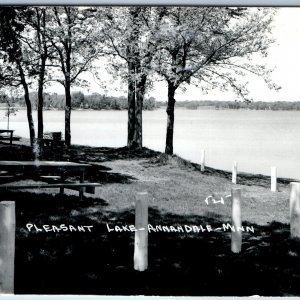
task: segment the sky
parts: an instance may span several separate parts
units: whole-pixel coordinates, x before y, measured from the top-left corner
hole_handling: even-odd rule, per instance
[[[279,7],[273,22],[273,36],[276,41],[269,49],[269,56],[264,59],[267,66],[271,68],[275,68],[271,76],[272,80],[282,88],[277,92],[269,89],[261,78],[251,77],[247,77],[249,84],[250,96],[255,101],[300,101],[300,7],[291,7],[287,8]],[[207,94],[203,94],[201,89],[191,86],[187,86],[187,90],[184,92],[178,90],[174,98],[178,101],[189,100],[236,100],[237,98],[233,92],[228,92],[212,91]],[[108,79],[104,84],[112,88],[105,90],[98,84],[94,81],[92,76],[85,74],[84,77],[90,80],[91,84],[89,90],[84,93],[96,92],[110,96],[126,95],[126,85],[117,82],[111,83],[110,81],[112,78],[107,74],[105,70],[101,70],[102,77]],[[167,101],[167,85],[163,82],[157,82],[154,87],[147,95],[155,97],[159,101]],[[63,93],[63,89],[57,90],[55,91]]]

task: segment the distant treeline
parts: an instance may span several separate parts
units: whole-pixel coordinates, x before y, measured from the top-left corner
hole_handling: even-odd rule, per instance
[[[102,95],[98,93],[94,93],[90,95],[86,95],[81,92],[73,92],[72,95],[72,109],[89,109],[102,110],[100,109],[109,110],[124,110],[128,108],[128,103],[127,98],[123,96],[119,97],[114,97],[110,96]],[[48,110],[55,109],[65,109],[65,96],[60,94],[54,93],[52,94],[48,93],[44,93],[44,109]],[[153,110],[155,107],[155,98],[151,97],[144,99],[144,104],[143,106],[144,110]],[[25,104],[23,97],[18,98],[10,99],[10,103],[22,108]],[[38,98],[36,92],[30,94],[30,98],[33,108],[37,109]],[[0,96],[0,103],[6,103],[6,101],[2,100]]]
[[[176,101],[176,107],[183,107],[187,109],[199,109],[203,108],[208,109],[240,109],[261,110],[300,110],[300,101],[293,102],[289,101],[285,101],[267,102],[260,101],[247,103],[248,102],[228,101],[220,101],[207,100],[203,101]],[[166,106],[166,103],[160,101],[155,103],[157,107],[162,107]]]
[[[238,109],[261,110],[300,110],[300,101],[286,101],[266,102],[260,101],[250,102],[228,101],[206,100],[201,101],[197,100],[188,100],[184,101],[176,101],[176,108],[184,108],[193,110],[200,109]],[[107,110],[124,110],[128,109],[128,103],[127,98],[123,96],[117,97],[102,95],[98,93],[94,93],[90,95],[86,95],[81,92],[74,92],[72,95],[72,105],[73,109],[84,109]],[[44,93],[44,110],[59,109],[64,109],[65,101],[65,96],[57,93],[49,94],[51,93]],[[162,101],[156,101],[154,97],[146,98],[145,97],[143,106],[144,110],[153,110],[162,107],[166,107],[167,103]],[[9,104],[18,107],[24,107],[25,105],[23,97],[13,98],[9,99]],[[37,109],[37,92],[32,92],[30,95],[33,109]],[[4,97],[0,97],[0,103],[7,103]]]

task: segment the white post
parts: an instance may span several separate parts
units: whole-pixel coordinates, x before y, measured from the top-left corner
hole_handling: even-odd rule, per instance
[[[200,162],[201,166],[201,172],[204,172],[205,168],[205,150],[202,150],[201,153],[201,158]]]
[[[241,189],[232,189],[231,191],[232,203],[232,225],[233,227],[231,239],[231,251],[234,253],[239,253],[241,252],[242,240],[242,232],[241,228],[242,224],[241,217]]]
[[[0,204],[0,294],[14,294],[14,274],[15,252],[15,228],[16,224],[15,217],[15,202],[11,201],[2,201]]]
[[[235,160],[233,164],[232,175],[232,183],[235,184],[237,183],[237,163]]]
[[[290,227],[291,237],[296,239],[300,239],[300,183],[298,182],[294,182],[290,183]]]
[[[277,168],[275,167],[271,167],[271,190],[272,192],[276,192],[277,190]]]
[[[147,192],[143,192],[136,195],[135,211],[135,227],[137,231],[135,232],[134,255],[134,269],[138,271],[145,271],[148,267],[148,211]]]

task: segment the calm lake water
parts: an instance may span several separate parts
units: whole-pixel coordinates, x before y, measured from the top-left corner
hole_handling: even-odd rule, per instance
[[[200,162],[201,149],[205,149],[207,165],[213,167],[225,170],[231,170],[233,161],[238,161],[238,170],[254,173],[259,173],[269,175],[271,166],[277,166],[278,176],[300,179],[300,112],[294,111],[246,111],[224,110],[194,110],[176,109],[175,117],[174,152],[179,155],[194,162]],[[84,145],[118,147],[125,146],[127,137],[127,111],[72,111],[72,143]],[[153,111],[146,111],[143,115],[144,126],[143,130],[144,146],[160,151],[164,151],[165,144],[166,118],[165,110],[161,109]],[[45,131],[64,131],[64,111],[46,111],[44,115]],[[15,134],[24,137],[29,137],[28,127],[26,117],[26,112],[23,110],[18,112],[16,116],[11,116],[10,128],[15,130]],[[6,119],[4,111],[0,111],[0,128],[6,128]],[[33,113],[36,121],[36,112]]]

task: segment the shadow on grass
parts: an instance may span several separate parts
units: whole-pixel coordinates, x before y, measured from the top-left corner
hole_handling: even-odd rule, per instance
[[[111,227],[134,224],[134,208],[118,212],[111,211],[109,204],[103,199],[87,198],[81,201],[76,197],[70,196],[24,193],[6,193],[5,198],[16,201],[16,218],[17,222],[15,292],[19,294],[84,294],[119,295],[196,295],[200,296],[225,295],[247,296],[255,294],[269,296],[300,295],[299,276],[300,256],[299,243],[289,239],[289,226],[275,222],[267,226],[258,226],[254,224],[242,224],[255,226],[255,233],[245,233],[243,237],[243,250],[241,254],[235,255],[230,252],[230,232],[181,233],[177,232],[153,232],[149,234],[149,269],[144,272],[133,271],[134,232],[108,232],[106,223]],[[213,228],[227,221],[215,213],[205,217],[177,215],[149,208],[149,223],[153,225],[211,225]],[[81,225],[93,226],[91,232],[45,232],[27,231],[26,223],[36,224],[40,229],[43,225],[58,225],[63,224],[77,226]]]
[[[114,183],[123,183],[123,184],[127,183],[127,184],[132,182],[133,180],[137,180],[136,178],[132,176],[114,172],[111,172],[112,169],[109,168],[101,165],[92,165],[92,166],[88,171],[86,175],[86,179],[90,182],[109,183],[109,184]]]
[[[142,149],[130,149],[126,147],[115,148],[107,147],[94,147],[79,145],[72,145],[69,149],[63,148],[58,148],[53,151],[53,148],[49,148],[45,147],[42,154],[42,159],[49,160],[53,160],[54,157],[57,160],[68,160],[78,162],[101,162],[117,160],[124,159],[140,159],[151,158],[156,156],[160,154],[159,152],[143,147]]]
[[[116,183],[129,184],[133,181],[138,180],[135,177],[124,174],[113,172],[111,172],[112,169],[99,165],[92,165],[88,170],[85,176],[85,180],[89,182],[93,182],[105,184],[107,183],[111,184],[112,183]],[[21,173],[16,175],[15,172],[11,172],[7,171],[5,175],[13,175],[10,177],[0,177],[0,184],[5,183],[14,182],[22,180],[26,180],[30,179],[40,181],[45,181],[51,183],[56,182],[56,179],[46,178],[39,177],[42,175],[51,175],[54,173],[44,171],[39,173],[38,169],[32,169],[31,171],[27,171],[26,174]],[[77,177],[71,176],[73,175],[69,173],[68,180],[74,181],[79,180],[78,175]]]
[[[72,145],[69,149],[62,147],[54,148],[48,147],[44,147],[40,159],[43,160],[47,160],[68,161],[90,163],[90,164],[123,159],[146,159],[149,161],[145,164],[159,165],[168,164],[173,160],[176,162],[176,166],[185,169],[192,169],[200,171],[200,165],[181,158],[177,155],[169,156],[157,151],[156,151],[143,147],[143,149],[129,149],[126,147],[115,148],[107,147],[95,147],[79,145]],[[19,144],[8,145],[8,144],[0,143],[0,154],[1,160],[33,160],[34,158],[31,147]],[[254,185],[264,187],[269,187],[271,178],[267,176],[259,174],[239,173],[237,177],[239,184],[251,186]],[[232,173],[227,171],[215,169],[210,167],[206,167],[204,172],[201,174],[209,176],[213,175],[231,180]],[[287,185],[293,181],[298,181],[298,180],[286,178],[277,178],[278,184]],[[99,169],[105,170],[106,167],[98,165]]]
[[[127,147],[114,148],[108,147],[99,147],[77,146],[73,146],[69,152],[70,158],[74,160],[89,160],[90,162],[95,161],[101,162],[105,161],[109,161],[123,159],[128,159],[151,158],[156,156],[161,153],[144,147],[141,149],[130,149]]]
[[[300,243],[289,239],[289,226],[274,221],[270,226],[259,226],[255,224],[246,224],[255,228],[255,233],[244,234],[242,254],[234,255],[230,252],[230,232],[181,233],[163,232],[149,233],[149,269],[141,273],[133,270],[133,253],[134,233],[126,232],[107,232],[106,223],[111,227],[115,225],[134,224],[134,209],[115,212],[104,199],[85,198],[82,202],[75,196],[7,192],[0,195],[2,199],[16,200],[16,218],[17,222],[15,290],[16,294],[57,294],[146,295],[235,296],[261,295],[268,296],[300,296],[300,281]],[[130,159],[155,157],[157,153],[151,150],[131,151],[125,148],[113,149],[75,146],[66,152],[58,152],[54,154],[52,150],[42,159],[99,162],[116,159]],[[177,215],[151,208],[149,212],[149,222],[154,225],[209,225],[215,227],[229,220],[224,220],[217,214],[211,214],[204,217],[190,215],[186,216]],[[107,183],[117,182],[122,183],[132,182],[133,178],[126,175],[115,173],[98,165],[87,176],[86,180]],[[93,226],[92,232],[29,232],[26,227],[28,223],[35,224],[40,228],[44,225],[54,225]],[[0,148],[1,159],[14,159],[18,152],[18,160],[32,160],[30,147],[16,146],[12,152],[6,147]],[[267,178],[249,176],[244,184],[266,185]],[[228,177],[230,173],[207,168],[204,174]],[[190,163],[184,161],[183,168],[190,167]],[[154,160],[154,164],[160,163],[160,159]]]
[[[0,143],[0,154],[1,160],[33,160],[34,158],[31,147],[19,144],[15,144],[11,145],[5,143]]]

